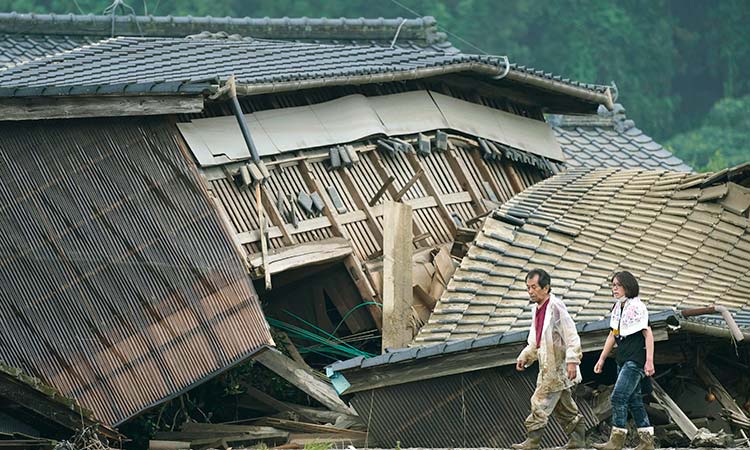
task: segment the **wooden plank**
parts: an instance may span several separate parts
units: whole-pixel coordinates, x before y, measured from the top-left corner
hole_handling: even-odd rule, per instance
[[[412,341],[412,332],[409,326],[409,320],[411,316],[412,292],[412,256],[413,250],[411,229],[412,225],[412,209],[409,205],[393,202],[386,202],[384,214],[383,269],[383,314],[382,345],[383,353],[388,348],[404,348]]]
[[[297,228],[290,230],[291,234],[296,234],[314,231],[331,227],[331,223],[328,217],[324,216],[304,220],[299,222]],[[248,232],[238,233],[235,237],[235,241],[242,244],[257,242],[260,240],[260,231],[258,230],[246,231]],[[278,227],[267,227],[267,234],[269,239],[280,238],[282,234]]]
[[[407,160],[411,166],[417,173],[421,173],[421,181],[428,194],[435,199],[437,208],[440,215],[446,223],[447,227],[451,234],[454,234],[456,230],[456,224],[446,206],[442,200],[442,194],[437,190],[433,181],[430,175],[422,166],[417,156],[412,153],[406,153]]]
[[[269,426],[294,431],[314,433],[329,433],[341,436],[364,437],[367,432],[339,428],[331,426],[308,423],[269,417],[264,419],[260,422]]]
[[[135,95],[131,96],[44,97],[24,98],[4,98],[0,105],[0,116],[5,120],[15,121],[66,118],[140,116],[177,114],[186,113],[197,113],[203,111],[203,96],[164,96]]]
[[[352,248],[348,240],[339,237],[313,242],[300,244],[290,247],[282,248],[267,256],[268,269],[271,274],[276,274],[285,271],[311,265],[316,265],[344,259],[352,253]],[[263,262],[262,255],[257,253],[249,256],[249,263],[254,268],[262,267]]]
[[[656,381],[656,380],[652,378],[653,394],[656,399],[686,436],[692,441],[698,431],[696,426],[670,397]]]
[[[181,450],[190,449],[190,441],[179,441],[157,440],[149,440],[149,450]]]
[[[253,358],[275,373],[288,381],[318,401],[329,409],[347,414],[356,415],[356,413],[341,400],[331,385],[326,383],[312,375],[303,367],[278,351],[274,349],[267,349]]]

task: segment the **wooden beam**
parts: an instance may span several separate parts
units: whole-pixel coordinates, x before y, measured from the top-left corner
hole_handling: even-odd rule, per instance
[[[393,197],[393,201],[398,202],[411,188],[422,176],[424,174],[424,170],[420,168],[407,182]]]
[[[375,194],[372,199],[367,203],[371,207],[375,206],[380,199],[388,189],[394,181],[396,179],[392,176],[389,176],[387,179]]]
[[[485,162],[480,155],[478,150],[469,150],[468,152],[478,171],[483,181],[485,181],[491,188],[501,203],[507,200],[507,196],[499,187],[492,176]]]
[[[271,221],[279,230],[282,236],[282,241],[286,245],[292,245],[298,242],[290,232],[280,212],[275,204],[270,199],[269,193],[265,186],[261,186],[262,196],[262,207],[264,208],[267,215]]]
[[[467,169],[463,160],[456,157],[455,152],[457,151],[454,146],[450,146],[448,151],[444,153],[446,159],[453,173],[459,181],[461,188],[470,195],[471,203],[476,215],[482,214],[486,212],[482,199],[482,195],[477,189],[473,181],[470,181],[468,169]]]
[[[271,275],[268,263],[268,238],[265,219],[264,210],[262,206],[262,193],[260,183],[257,183],[255,187],[255,194],[256,206],[258,213],[258,219],[260,235],[262,263],[264,277],[265,287],[266,290],[272,290]]]
[[[256,355],[254,359],[262,364],[269,369],[309,395],[331,410],[352,415],[357,415],[354,411],[341,400],[332,386],[311,374],[302,366],[278,351],[274,349],[269,349]]]
[[[203,96],[178,96],[135,95],[131,96],[55,97],[5,98],[0,103],[0,117],[9,121],[69,118],[108,117],[161,115],[191,113],[200,113],[203,109]]]
[[[325,206],[323,212],[324,215],[328,220],[335,236],[343,237],[347,237],[341,225],[337,220],[337,215],[334,213],[335,209],[328,199],[325,189],[321,184],[310,168],[309,163],[305,160],[301,160],[297,162],[297,166],[304,181],[311,192],[317,192],[323,201]]]
[[[303,267],[321,264],[344,259],[352,253],[352,247],[347,239],[339,237],[318,241],[283,248],[278,250],[274,253],[267,256],[267,260],[269,273],[274,274],[289,270],[296,269]],[[250,256],[249,261],[250,265],[255,268],[262,267],[263,261],[262,254],[255,254]]]
[[[670,397],[658,383],[652,378],[651,382],[652,382],[654,390],[653,395],[659,403],[661,405],[684,434],[692,441],[698,431],[696,426]]]
[[[382,180],[385,180],[392,175],[387,172],[387,171],[378,150],[376,149],[368,153],[372,165]],[[423,234],[425,231],[421,229],[415,221],[413,221],[412,229],[413,235],[417,236]],[[392,199],[396,197],[397,191],[393,184],[391,184],[388,189],[390,195]],[[377,206],[382,208],[382,204]],[[382,236],[380,240],[382,243]]]
[[[417,173],[421,173],[421,181],[427,192],[431,196],[435,199],[439,213],[446,223],[451,234],[455,234],[457,227],[450,212],[442,201],[441,194],[437,189],[430,175],[424,169],[419,161],[418,157],[413,153],[407,153],[406,157],[411,166]]]
[[[411,229],[412,225],[412,208],[405,204],[387,201],[384,205],[383,278],[383,314],[382,347],[384,353],[387,348],[404,348],[412,341],[412,331],[409,326],[411,314],[412,296],[412,254],[413,250]]]
[[[349,172],[349,168],[343,168],[338,170],[338,173],[341,179],[355,204],[360,210],[364,212],[367,218],[366,223],[372,234],[375,241],[378,242],[382,241],[383,236],[377,221],[374,216],[372,209],[366,202],[357,186],[353,181]]]

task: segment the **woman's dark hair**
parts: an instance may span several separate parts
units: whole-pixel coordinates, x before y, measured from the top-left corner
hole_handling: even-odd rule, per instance
[[[624,289],[626,298],[633,298],[639,296],[639,285],[636,279],[630,272],[626,271],[622,271],[614,274],[611,280],[613,282],[616,278]]]
[[[548,286],[549,286],[551,282],[551,278],[549,274],[543,269],[536,268],[529,271],[526,276],[526,281],[527,281],[535,276],[538,276],[538,282],[539,288],[543,289]]]

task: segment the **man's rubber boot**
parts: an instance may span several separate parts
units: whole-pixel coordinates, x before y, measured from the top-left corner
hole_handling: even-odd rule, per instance
[[[516,450],[536,450],[540,448],[540,443],[542,436],[544,432],[544,428],[536,430],[530,431],[527,434],[527,439],[521,443],[517,444],[512,444],[512,448]]]
[[[609,440],[605,443],[601,444],[593,444],[593,448],[600,450],[620,450],[623,448],[627,434],[627,429],[613,427],[610,436]]]
[[[633,450],[654,450],[654,427],[637,428],[640,444]]]
[[[586,426],[583,419],[581,418],[576,425],[573,431],[570,433],[568,443],[563,447],[559,447],[559,449],[566,449],[570,450],[575,449],[581,449],[586,448],[585,434],[586,432]]]

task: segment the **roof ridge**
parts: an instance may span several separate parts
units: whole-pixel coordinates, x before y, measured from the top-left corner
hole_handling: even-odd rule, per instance
[[[447,41],[447,34],[438,31],[436,19],[430,15],[414,19],[398,18],[298,18],[255,18],[213,17],[134,15],[114,15],[114,27],[116,35],[180,37],[205,31],[214,32],[223,31],[260,37],[279,37],[309,39],[323,38],[330,39],[365,39],[391,40],[400,27],[399,35],[401,39],[422,41],[431,44]],[[43,34],[77,35],[84,36],[112,34],[112,15],[44,14],[11,12],[0,14],[0,33],[19,34]],[[44,28],[38,28],[43,22]]]
[[[635,127],[635,122],[631,119],[627,118],[625,107],[619,103],[615,103],[613,111],[609,111],[602,106],[599,106],[596,116],[592,115],[569,115],[551,114],[546,117],[547,121],[551,126],[560,127],[613,127],[619,132],[623,132]]]

